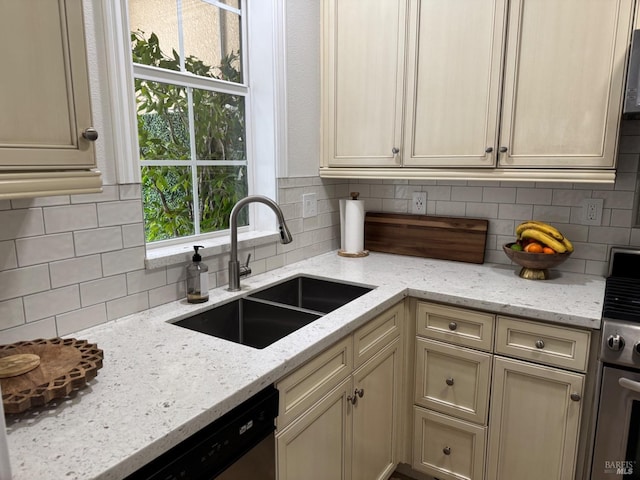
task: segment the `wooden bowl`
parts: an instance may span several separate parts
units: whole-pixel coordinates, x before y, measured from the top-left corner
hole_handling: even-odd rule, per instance
[[[540,253],[532,253],[521,251],[511,250],[513,243],[503,244],[503,249],[508,258],[522,267],[519,273],[519,277],[527,279],[540,280],[549,279],[549,274],[548,269],[555,267],[563,263],[571,254],[571,252],[550,254]]]

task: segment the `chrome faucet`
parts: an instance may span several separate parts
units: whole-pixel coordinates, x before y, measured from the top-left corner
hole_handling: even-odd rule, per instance
[[[253,202],[262,203],[270,207],[276,215],[279,223],[280,238],[281,244],[287,244],[292,242],[293,238],[287,227],[282,211],[276,202],[266,196],[252,195],[239,200],[232,209],[230,216],[231,244],[231,249],[228,272],[229,280],[228,291],[236,291],[240,290],[240,277],[245,276],[251,273],[249,265],[251,255],[249,254],[246,264],[241,266],[238,260],[237,233],[237,218],[240,211],[245,205]]]

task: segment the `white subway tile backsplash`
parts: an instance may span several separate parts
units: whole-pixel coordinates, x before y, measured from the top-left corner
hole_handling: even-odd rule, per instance
[[[70,286],[51,290],[44,292],[26,296],[24,298],[25,317],[27,322],[38,320],[61,313],[65,313],[80,308],[80,300],[79,289],[77,285]]]
[[[144,247],[135,247],[133,248],[120,250],[112,252],[102,253],[103,275],[108,276],[138,270],[145,269],[144,265],[145,251]]]
[[[517,189],[512,187],[484,187],[482,200],[483,202],[502,203],[515,203],[516,199]]]
[[[139,200],[141,197],[141,184],[120,184],[119,187],[119,196],[120,200]]]
[[[532,219],[533,215],[533,206],[524,204],[500,204],[498,212],[498,218],[503,219],[510,219],[514,220],[523,221],[528,219]]]
[[[150,308],[170,302],[186,298],[186,284],[182,282],[170,284],[155,289],[149,290],[149,302]]]
[[[382,199],[382,210],[386,212],[401,213],[408,213],[408,207],[409,201],[402,199]]]
[[[76,254],[80,256],[113,251],[123,249],[123,241],[122,228],[118,226],[78,231],[73,233],[75,244]]]
[[[593,198],[604,198],[604,208],[613,208],[632,209],[634,198],[634,192],[622,191],[593,191]]]
[[[435,211],[436,215],[461,217],[465,216],[466,206],[465,202],[445,201],[436,201],[436,209]]]
[[[0,243],[0,271],[16,268],[18,266],[17,261],[17,257],[15,245],[15,241],[4,241]]]
[[[56,320],[58,335],[63,336],[84,329],[107,322],[106,308],[106,304],[102,303],[90,307],[77,310],[68,313],[57,315]]]
[[[423,186],[422,191],[427,191],[427,201],[437,201],[441,200],[446,201],[451,200],[451,186],[441,186],[437,185],[431,186]]]
[[[516,194],[516,202],[520,204],[529,204],[550,205],[552,202],[553,189],[533,188],[522,188],[518,187]]]
[[[623,227],[630,228],[632,225],[632,210],[614,209],[610,211],[610,216],[609,225],[613,227]]]
[[[145,237],[144,226],[143,222],[138,224],[130,224],[122,226],[122,233],[123,247],[128,248],[138,246],[145,246]]]
[[[118,275],[85,282],[80,284],[80,290],[81,304],[84,307],[107,301],[126,296],[127,292],[126,275]]]
[[[38,292],[49,290],[50,286],[49,269],[47,265],[38,265],[29,267],[14,269],[0,272],[0,301],[16,297],[20,297]]]
[[[74,195],[71,198],[71,203],[75,204],[86,203],[106,202],[110,201],[114,201],[118,200],[118,185],[104,185],[101,193],[90,194]]]
[[[108,320],[112,320],[149,309],[149,305],[148,292],[143,292],[113,300],[107,302],[107,316]]]
[[[129,295],[153,289],[167,284],[167,276],[165,267],[153,270],[139,270],[127,273],[126,275],[127,281],[127,292]]]
[[[588,241],[594,243],[602,243],[612,245],[628,245],[630,237],[630,229],[617,227],[600,227],[594,226],[589,229]]]
[[[82,204],[78,205],[73,205],[57,207],[43,207],[45,229],[47,234],[63,232],[68,232],[97,227],[97,217],[95,204]]]
[[[49,206],[62,205],[66,205],[70,203],[70,197],[67,195],[61,195],[59,196],[55,196],[34,198],[16,199],[11,200],[11,207],[14,209],[21,209],[38,207]]]
[[[29,323],[5,330],[0,330],[0,344],[8,344],[16,342],[33,340],[41,338],[54,338],[58,336],[54,317],[50,317],[36,322]]]
[[[56,288],[77,283],[80,283],[101,278],[102,276],[102,270],[101,257],[98,255],[93,255],[89,256],[79,257],[50,263],[49,267],[50,271],[51,283],[52,288]]]
[[[466,208],[466,216],[476,218],[485,219],[498,218],[498,214],[499,204],[491,203],[467,203]]]
[[[0,302],[0,331],[4,329],[11,328],[25,323],[24,309],[22,300],[20,297],[6,301]]]
[[[558,206],[550,206],[542,205],[544,206],[535,205],[533,211],[533,219],[544,221],[550,223],[567,223],[570,221],[571,209],[570,207]]]
[[[70,233],[57,234],[17,239],[16,244],[18,263],[20,267],[45,263],[74,257],[73,235]]]
[[[395,191],[395,187],[392,185],[377,184],[370,186],[370,191],[368,197],[383,198],[394,198]],[[415,191],[421,191],[419,189]]]
[[[142,206],[140,200],[129,200],[123,201],[100,203],[97,204],[98,220],[100,227],[129,224],[134,223],[139,223],[143,221],[143,217]]]
[[[13,240],[19,238],[34,236],[44,234],[44,223],[42,213],[42,209],[38,208],[28,208],[26,209],[10,210],[0,211],[0,225],[3,225],[0,229],[0,240]]]

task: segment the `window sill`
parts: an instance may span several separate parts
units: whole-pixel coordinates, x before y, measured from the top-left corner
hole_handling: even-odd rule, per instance
[[[147,248],[145,262],[145,267],[147,270],[187,263],[191,262],[193,254],[193,245],[202,245],[204,248],[199,251],[204,260],[210,257],[230,252],[230,236],[221,237],[194,241],[193,244],[186,244],[174,245],[157,248]],[[238,232],[238,250],[263,245],[272,242],[278,241],[280,233],[272,231],[250,231],[250,232]]]

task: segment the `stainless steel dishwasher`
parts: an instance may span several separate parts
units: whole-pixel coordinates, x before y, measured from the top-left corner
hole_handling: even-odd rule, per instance
[[[148,464],[129,476],[126,480],[242,480],[250,478],[254,480],[275,480],[275,439],[274,434],[278,405],[278,392],[273,386],[269,386]]]

